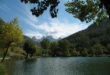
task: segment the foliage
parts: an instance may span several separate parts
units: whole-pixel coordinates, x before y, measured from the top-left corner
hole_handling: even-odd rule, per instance
[[[73,1],[66,3],[65,6],[69,7],[65,10],[70,13],[76,18],[81,19],[79,20],[89,22],[93,21],[98,23],[99,22],[104,18],[108,16],[104,7],[103,8],[99,8],[100,2],[101,4],[100,0],[73,0]]]
[[[1,20],[2,24],[0,26],[0,48],[5,48],[7,50],[5,51],[4,52],[4,56],[2,60],[2,62],[5,58],[7,54],[8,50],[11,46],[18,44],[17,43],[22,41],[23,40],[22,31],[19,26],[17,22],[18,22],[17,18],[16,18],[11,22],[6,22],[5,24],[3,20]],[[4,50],[5,49],[3,49],[3,50]]]
[[[26,53],[25,52],[23,49],[18,46],[17,47],[13,47],[9,50],[8,54],[8,58],[9,56],[12,60],[16,59],[14,60],[19,59],[24,59],[26,57],[24,57]]]
[[[0,19],[0,25],[4,25],[5,23],[2,19],[1,17]]]
[[[108,51],[107,51],[109,55],[110,53],[110,42],[107,46]]]
[[[59,42],[51,42],[50,46],[50,50],[49,54],[52,56],[56,56],[57,55],[58,43]]]
[[[35,55],[37,56],[41,56],[42,51],[40,47],[39,46],[35,46],[37,47]]]
[[[66,40],[62,40],[58,42],[58,55],[61,56],[70,56],[69,47],[70,47],[70,43]]]
[[[50,41],[46,38],[45,38],[41,41],[41,45],[43,49],[49,49],[50,43]]]
[[[72,0],[71,2],[69,1],[64,5],[68,7],[66,10],[68,12],[73,14],[73,16],[81,20],[81,21],[85,21],[87,22],[94,21],[95,19],[95,23],[96,23],[100,22],[103,18],[107,17],[107,14],[110,16],[110,0]],[[44,11],[48,9],[49,6],[50,8],[50,13],[52,18],[57,17],[58,9],[56,8],[60,2],[62,0],[21,0],[21,2],[28,3],[32,4],[37,5],[37,6],[31,9],[32,14],[38,17],[40,15],[44,13]],[[107,10],[107,13],[106,12]]]
[[[95,55],[100,55],[104,54],[104,50],[107,50],[104,48],[105,47],[100,44],[95,44],[92,48],[92,54]]]
[[[4,65],[5,64],[1,64],[0,62],[0,75],[6,75],[6,69]]]
[[[81,53],[82,56],[89,56],[88,51],[87,47],[86,49],[85,47],[84,49]]]
[[[45,56],[45,53],[47,57],[49,53],[50,43],[50,41],[46,38],[44,38],[41,42],[41,46],[43,49],[42,50],[42,54],[44,54]]]
[[[35,54],[37,50],[37,46],[34,42],[30,40],[26,40],[23,47],[24,51],[27,53],[26,57],[27,59],[29,55],[32,56],[34,55],[32,54]]]
[[[52,18],[57,17],[58,8],[57,10],[56,6],[57,7],[59,3],[59,0],[40,0],[42,1],[38,0],[21,0],[21,2],[35,4],[37,6],[31,9],[32,14],[38,17],[39,16],[43,14],[46,9],[47,11],[48,7],[50,7],[50,11],[49,9],[51,16],[52,17],[54,17]]]
[[[76,49],[72,49],[70,50],[71,56],[79,56],[80,55],[79,51],[76,50]]]
[[[0,25],[0,43],[3,48],[3,46],[6,47],[9,45],[12,45],[22,41],[23,40],[22,31],[19,27],[19,25],[17,23],[17,19],[15,18],[13,22],[8,22],[3,25]]]

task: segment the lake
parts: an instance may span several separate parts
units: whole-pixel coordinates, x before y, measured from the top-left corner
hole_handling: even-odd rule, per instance
[[[40,58],[28,60],[21,60],[13,62],[8,63],[8,64],[7,68],[9,73],[7,74],[12,75],[110,75],[110,57],[43,57],[45,58]]]

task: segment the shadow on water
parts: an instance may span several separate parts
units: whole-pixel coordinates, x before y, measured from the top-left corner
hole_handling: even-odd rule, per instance
[[[53,57],[55,58],[49,57],[45,57],[47,58],[42,58],[27,60],[22,60],[8,63],[8,69],[9,73],[7,74],[14,75],[110,75],[110,57]]]

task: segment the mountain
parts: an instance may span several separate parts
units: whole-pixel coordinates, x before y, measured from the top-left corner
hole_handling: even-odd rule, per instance
[[[59,39],[55,39],[51,36],[41,37],[43,38],[38,39],[34,36],[33,35],[32,40],[33,40],[37,42],[39,42],[43,40],[45,38],[47,38],[51,41],[57,41]]]
[[[32,40],[32,39],[25,35],[24,36],[24,40]]]
[[[106,53],[110,53],[110,23],[109,19],[106,19],[104,20],[98,25],[93,24],[91,25],[86,29],[78,32],[63,39],[64,40],[68,40],[71,44],[71,48],[74,49],[75,49],[81,52],[85,50],[85,48],[88,52],[92,51],[93,52],[97,50],[98,51],[102,52],[106,54]],[[98,53],[97,51],[96,53]]]
[[[34,35],[32,38],[32,40],[37,42],[40,43],[41,39],[37,39]]]
[[[59,39],[55,39],[51,36],[46,36],[46,38],[47,38],[51,41],[57,41]]]
[[[24,43],[26,40],[30,40],[34,42],[39,45],[39,42],[35,40],[37,39],[35,37],[31,38],[25,35],[24,36]]]

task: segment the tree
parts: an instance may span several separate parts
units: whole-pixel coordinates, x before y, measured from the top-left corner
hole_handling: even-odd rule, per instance
[[[50,45],[50,41],[46,38],[44,38],[41,42],[41,46],[43,49],[42,53],[43,51],[43,54],[48,54],[49,52]]]
[[[100,0],[100,4],[99,7],[101,8],[105,7],[109,16],[110,16],[110,0]]]
[[[75,49],[70,49],[71,56],[79,56],[80,55],[79,51],[78,51]]]
[[[62,56],[70,56],[70,50],[69,52],[70,44],[67,40],[61,40],[60,42],[59,40],[58,47],[58,52],[59,54],[57,55]]]
[[[4,19],[0,18],[0,25],[4,25],[5,23],[6,22],[2,20]]]
[[[82,56],[88,56],[88,49],[86,48],[84,48],[82,52],[81,51]]]
[[[105,47],[103,45],[99,44],[95,44],[92,48],[92,55],[94,56],[98,56],[103,54],[105,49]]]
[[[100,8],[99,9],[100,1],[101,0],[74,0],[71,2],[69,2],[65,4],[65,6],[69,7],[65,10],[70,13],[76,18],[81,19],[79,20],[89,22],[94,21],[94,23],[98,22],[97,23],[99,22],[108,16],[106,12],[104,7]]]
[[[2,25],[0,25],[0,44],[1,48],[5,48],[6,50],[4,53],[4,54],[3,58],[1,62],[3,62],[8,52],[9,48],[13,45],[17,44],[17,43],[22,41],[23,40],[23,36],[22,31],[17,22],[17,18],[15,18],[12,22],[8,22]]]
[[[42,51],[41,48],[42,47],[36,46],[37,50],[36,48],[36,52],[35,55],[37,56],[41,56]]]
[[[28,57],[30,53],[30,57],[34,56],[32,55],[35,54],[37,50],[37,46],[34,42],[30,40],[26,40],[23,46],[23,49],[26,53],[26,60]]]
[[[50,55],[52,56],[56,56],[57,55],[58,43],[59,42],[51,42],[50,47]]]
[[[110,16],[110,0],[72,0],[72,2],[69,2],[64,5],[68,7],[67,10],[68,12],[73,14],[74,16],[78,18],[82,21],[86,21],[88,22],[92,20],[94,21],[95,18],[97,22],[101,20],[102,19],[107,16],[107,14]],[[42,14],[43,14],[45,10],[47,10],[48,7],[50,7],[50,13],[53,18],[56,17],[57,17],[58,9],[56,8],[60,2],[62,0],[40,0],[42,1],[38,0],[21,0],[21,2],[34,4],[38,6],[31,9],[32,14],[37,16],[37,17]],[[105,9],[107,12],[107,13],[106,15]]]
[[[109,55],[110,53],[110,44],[107,44],[107,51]]]
[[[49,9],[47,8],[50,7],[50,11],[51,17],[54,17],[52,18],[57,17],[58,8],[57,10],[56,6],[57,7],[59,3],[59,0],[21,0],[21,2],[28,3],[36,4],[37,7],[32,8],[31,10],[32,14],[38,17],[39,16],[43,14],[45,10]]]

